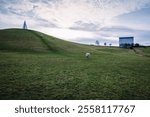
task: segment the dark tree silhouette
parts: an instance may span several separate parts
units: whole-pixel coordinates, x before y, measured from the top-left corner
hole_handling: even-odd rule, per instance
[[[98,40],[95,41],[97,42],[95,42],[98,47],[100,44]]]

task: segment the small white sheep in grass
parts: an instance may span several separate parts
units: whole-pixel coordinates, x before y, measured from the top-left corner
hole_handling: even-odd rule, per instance
[[[92,55],[90,53],[86,53],[85,56],[87,58],[88,58]]]

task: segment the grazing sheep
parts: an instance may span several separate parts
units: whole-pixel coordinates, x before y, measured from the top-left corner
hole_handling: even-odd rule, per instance
[[[86,53],[85,56],[87,58],[88,58],[92,55],[90,53]]]

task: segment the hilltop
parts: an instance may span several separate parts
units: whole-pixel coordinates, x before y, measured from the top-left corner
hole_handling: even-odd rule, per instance
[[[0,30],[0,99],[150,99],[150,84],[150,72],[149,74],[150,66],[150,47],[143,48],[125,49],[115,47],[100,47],[78,44],[66,41],[35,31],[31,30],[13,29],[7,29],[5,30]],[[85,52],[90,52],[92,56],[88,59],[84,57]]]
[[[49,36],[45,34],[35,31],[31,30],[15,29],[8,29],[4,30],[0,30],[0,50],[20,51],[32,52],[74,52],[82,49],[83,50],[84,50],[83,46],[82,46],[79,44],[77,44],[65,41],[51,36]]]

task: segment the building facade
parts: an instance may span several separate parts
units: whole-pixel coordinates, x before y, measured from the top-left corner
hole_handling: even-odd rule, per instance
[[[134,44],[134,37],[119,37],[119,47],[126,48],[132,47]]]

